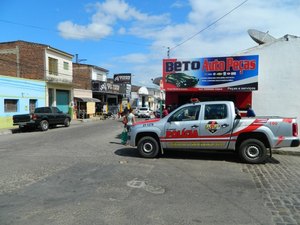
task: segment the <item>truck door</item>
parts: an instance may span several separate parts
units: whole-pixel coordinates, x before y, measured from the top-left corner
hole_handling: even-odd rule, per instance
[[[229,108],[227,104],[221,103],[222,104],[215,103],[210,104],[205,104],[202,108],[201,120],[199,133],[201,137],[201,149],[227,149],[228,144],[230,140],[230,134],[233,123],[231,113]]]
[[[53,113],[51,108],[49,107],[45,107],[44,110],[44,115],[47,116],[48,120],[50,125],[54,123],[55,123],[56,119],[55,115]]]
[[[169,118],[165,126],[165,130],[164,137],[160,140],[164,148],[177,148],[184,149],[197,148],[197,139],[199,135],[200,122],[199,118],[200,112],[200,105],[191,105],[182,108],[178,110],[173,114]]]
[[[56,124],[61,124],[63,123],[65,118],[65,114],[56,107],[52,107],[53,115],[54,119],[55,118],[53,122]]]

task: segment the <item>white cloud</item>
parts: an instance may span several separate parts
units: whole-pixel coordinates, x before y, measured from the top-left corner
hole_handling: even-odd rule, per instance
[[[120,34],[126,34],[126,28],[122,27],[118,30],[119,35]]]
[[[133,54],[129,54],[125,56],[122,56],[115,59],[118,60],[124,63],[124,62],[127,63],[147,63],[148,61],[148,56],[146,54],[136,53],[131,53]]]
[[[185,1],[175,1],[171,6],[171,8],[182,8],[188,5],[187,4]]]
[[[248,35],[247,30],[251,28],[257,29],[263,31],[267,31],[276,38],[289,34],[300,36],[300,7],[299,0],[276,0],[268,1],[254,0],[248,1],[240,7],[227,15],[215,24],[207,28],[211,24],[223,16],[235,7],[243,2],[242,0],[203,0],[175,1],[170,7],[169,12],[154,15],[142,12],[128,4],[125,0],[107,0],[102,3],[97,3],[93,5],[93,13],[90,24],[83,25],[79,25],[71,21],[64,21],[58,26],[62,36],[66,38],[79,39],[100,39],[116,33],[145,39],[152,44],[147,53],[145,49],[141,50],[133,48],[132,53],[115,58],[110,61],[115,65],[122,65],[118,68],[114,66],[113,70],[125,71],[141,75],[134,79],[140,79],[140,81],[149,80],[149,76],[157,76],[161,74],[162,59],[167,57],[167,47],[171,47],[170,56],[176,58],[187,58],[230,55],[242,50],[256,45]],[[183,7],[182,3],[189,4],[190,11],[188,14],[172,15],[175,7]],[[180,16],[181,22],[177,23],[171,20],[172,16],[176,17]],[[188,41],[186,40],[199,32],[200,33]],[[185,43],[177,47],[175,47],[185,41]]]
[[[89,4],[87,11],[89,12],[96,11],[96,13],[92,15],[90,24],[84,25],[79,25],[71,21],[63,21],[58,24],[58,29],[62,37],[69,39],[94,39],[98,40],[114,33],[114,27],[118,21],[127,21],[130,25],[130,22],[135,24],[136,29],[133,28],[129,33],[138,35],[137,29],[143,30],[143,28],[156,26],[160,24],[165,24],[168,19],[168,15],[150,15],[140,12],[126,3],[124,0],[107,0],[102,3],[98,2],[93,5]],[[127,29],[123,26],[118,32],[124,33]]]
[[[109,26],[105,24],[101,24],[93,23],[86,26],[74,24],[70,21],[67,21],[63,22],[58,25],[58,29],[60,30],[62,36],[67,39],[96,39],[108,36],[112,33],[112,28]]]

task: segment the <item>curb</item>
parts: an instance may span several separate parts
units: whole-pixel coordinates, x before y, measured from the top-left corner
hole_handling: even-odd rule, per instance
[[[283,150],[275,149],[277,150],[272,150],[273,155],[274,154],[283,155],[300,156],[300,150],[296,151],[298,150],[293,150],[281,149]]]

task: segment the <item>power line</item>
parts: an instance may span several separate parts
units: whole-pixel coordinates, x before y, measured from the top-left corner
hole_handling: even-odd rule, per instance
[[[207,26],[201,30],[185,40],[178,44],[173,47],[167,47],[168,51],[168,57],[170,57],[170,51],[184,44],[192,39],[215,24],[234,11],[239,8],[247,2],[249,0],[246,0],[241,3],[219,18],[211,23]],[[25,24],[17,22],[5,20],[0,19],[0,22],[17,25],[20,26],[29,27],[35,29],[43,30],[57,33],[60,31],[54,30],[48,29],[48,28]],[[147,44],[142,44],[135,42],[129,42],[121,40],[110,39],[106,38],[101,38],[101,40],[111,41],[112,42],[124,44],[132,45],[149,47],[153,45]],[[88,38],[88,36],[83,34],[79,34],[77,33],[76,35],[82,38]],[[65,32],[64,33],[72,35],[75,35],[75,33]],[[166,46],[165,46],[161,46],[159,47],[166,48]]]
[[[248,1],[249,0],[246,0],[244,1],[238,5],[222,16],[216,20],[211,23],[206,27],[201,30],[193,35],[182,42],[173,47],[169,48],[168,51],[168,55],[171,49],[172,50],[180,46],[194,38],[194,37],[198,35],[221,20],[228,15],[240,7]]]

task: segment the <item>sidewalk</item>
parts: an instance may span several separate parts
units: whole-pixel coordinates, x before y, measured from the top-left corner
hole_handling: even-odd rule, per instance
[[[297,147],[287,148],[274,149],[272,150],[272,154],[290,155],[295,156],[300,156],[300,146]],[[99,121],[100,119],[97,117],[93,117],[95,118],[87,119],[75,119],[71,121],[71,125],[79,124],[87,122]],[[13,132],[18,132],[18,127],[16,126],[12,128],[8,128],[0,129],[0,135],[7,135],[15,133]]]

